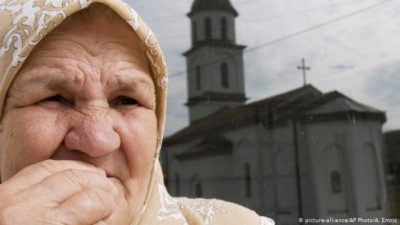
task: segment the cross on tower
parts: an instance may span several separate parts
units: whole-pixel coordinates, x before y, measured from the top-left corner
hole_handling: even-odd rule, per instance
[[[306,76],[306,72],[307,70],[311,70],[311,68],[310,67],[306,67],[305,59],[303,57],[302,62],[302,66],[298,66],[297,68],[298,70],[302,70],[303,74],[303,79],[304,85],[305,87],[307,83]]]

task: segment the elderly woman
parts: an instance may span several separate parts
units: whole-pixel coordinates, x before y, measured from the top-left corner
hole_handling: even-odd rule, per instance
[[[134,10],[124,3],[116,0],[87,1],[83,0],[2,0],[0,4],[0,110],[1,114],[0,133],[0,169],[2,182],[0,186],[0,225],[72,224],[76,225],[105,224],[127,225],[131,224],[200,225],[224,224],[231,225],[260,225],[273,224],[271,220],[257,216],[254,212],[236,205],[216,200],[173,198],[166,191],[158,161],[164,125],[167,74],[162,53],[154,36]]]

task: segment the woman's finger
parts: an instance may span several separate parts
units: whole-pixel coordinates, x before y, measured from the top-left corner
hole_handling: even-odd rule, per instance
[[[119,190],[112,181],[105,176],[95,172],[84,170],[68,169],[53,174],[45,178],[41,182],[18,193],[15,197],[22,200],[28,199],[32,196],[38,196],[34,201],[37,203],[45,203],[49,206],[56,206],[70,197],[86,189],[95,187],[99,188],[113,196],[119,196]]]
[[[113,196],[109,193],[100,188],[95,187],[93,188],[89,188],[69,198],[56,208],[57,221],[63,224],[73,224],[80,225],[95,224],[110,216],[116,208],[116,204]]]
[[[2,184],[8,186],[14,193],[28,188],[29,187],[39,183],[44,179],[49,176],[55,173],[63,171],[69,169],[84,170],[89,171],[100,174],[105,176],[105,171],[92,165],[82,162],[78,161],[64,160],[47,160],[34,164],[23,169],[18,173],[14,176]]]

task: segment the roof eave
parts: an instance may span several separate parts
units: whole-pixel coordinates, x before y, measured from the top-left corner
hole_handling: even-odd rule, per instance
[[[239,15],[237,11],[232,7],[233,8],[226,8],[210,7],[203,7],[200,9],[191,9],[191,11],[185,15],[189,16],[187,17],[191,17],[198,13],[203,11],[216,10],[228,12],[232,14],[233,14],[234,17],[238,17]]]

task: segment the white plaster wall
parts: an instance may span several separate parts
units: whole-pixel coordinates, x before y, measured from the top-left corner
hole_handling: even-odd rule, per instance
[[[189,69],[187,77],[188,81],[188,89],[189,97],[197,96],[206,91],[211,91],[225,93],[244,93],[244,79],[243,58],[240,50],[232,49],[209,47],[204,47],[187,57],[187,65]],[[224,88],[221,84],[220,67],[223,62],[227,63],[229,68],[229,88]],[[196,67],[200,65],[201,75],[201,90],[196,90]]]
[[[363,158],[364,153],[362,147],[364,143],[368,143],[372,141],[376,147],[378,160],[381,162],[382,143],[381,140],[381,124],[377,122],[356,122],[350,123],[345,121],[343,122],[332,122],[307,125],[307,131],[308,135],[307,140],[309,145],[311,169],[313,173],[314,191],[319,217],[327,217],[331,216],[336,217],[356,216],[367,217],[383,217],[385,211],[383,208],[372,211],[366,211],[365,199],[372,197],[365,194],[369,192],[370,185],[362,182],[364,176],[370,176],[363,171],[361,165],[366,162]],[[325,170],[323,150],[330,145],[338,145],[342,146],[342,156],[344,168],[347,172],[343,176],[342,182],[348,182],[344,186],[346,195],[348,213],[333,213],[334,209],[341,209],[340,202],[335,202],[329,201],[331,193],[329,192],[330,187]],[[383,175],[383,168],[381,163],[379,169],[379,174]],[[383,179],[378,186],[384,189]]]
[[[211,197],[216,195],[234,202],[239,202],[255,210],[259,209],[260,199],[259,194],[260,192],[259,185],[258,169],[255,162],[257,158],[254,137],[255,128],[252,126],[229,132],[223,135],[234,142],[235,149],[231,155],[218,156],[202,158],[194,160],[179,161],[170,156],[196,144],[196,141],[186,144],[175,146],[168,149],[170,157],[169,160],[169,177],[174,177],[176,172],[179,172],[181,180],[189,180],[195,173],[199,176],[201,181],[204,182],[203,189],[204,197]],[[244,166],[246,162],[250,163],[251,179],[251,197],[246,197],[246,192],[245,173]],[[189,182],[181,181],[181,193],[191,193]],[[175,183],[171,182],[170,188],[172,193],[176,193]]]
[[[291,124],[287,124],[286,126],[277,127],[271,130],[264,130],[265,147],[267,150],[264,159],[266,165],[270,165],[264,171],[265,176],[271,177],[263,182],[270,182],[266,186],[270,185],[272,190],[266,187],[265,192],[269,191],[273,193],[273,203],[270,207],[271,207],[267,214],[273,214],[277,224],[287,225],[285,224],[294,224],[298,223],[298,203],[296,175],[294,169],[295,169],[294,146]]]

